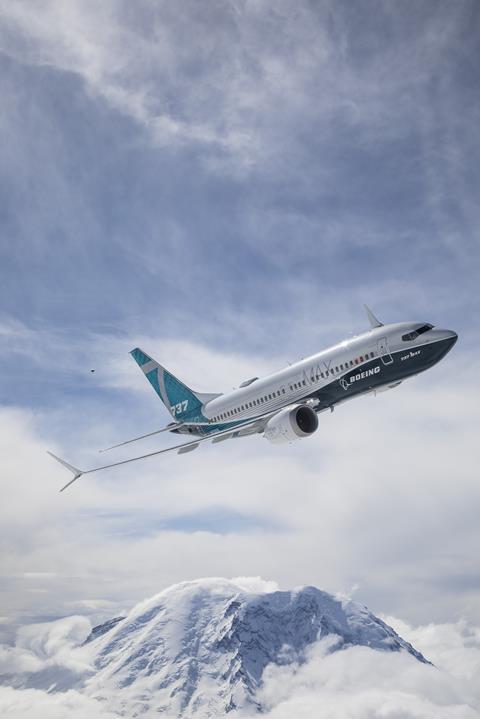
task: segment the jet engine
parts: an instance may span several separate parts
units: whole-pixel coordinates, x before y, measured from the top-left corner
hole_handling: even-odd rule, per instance
[[[318,427],[318,416],[312,407],[303,404],[299,404],[285,408],[271,418],[266,425],[264,432],[264,437],[271,442],[277,444],[294,441],[308,436],[314,433]]]

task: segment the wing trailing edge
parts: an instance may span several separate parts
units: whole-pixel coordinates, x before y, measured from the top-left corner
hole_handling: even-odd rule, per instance
[[[134,462],[151,457],[172,452],[183,454],[194,450],[202,443],[214,440],[218,441],[223,435],[226,438],[237,436],[243,436],[248,428],[253,433],[255,426],[257,431],[261,431],[265,422],[277,412],[275,411],[257,417],[238,424],[233,427],[201,437],[197,437],[191,441],[147,453],[139,456],[96,467],[86,470],[81,470],[49,451],[48,454],[61,464],[74,475],[72,479],[60,489],[61,492],[82,476]]]

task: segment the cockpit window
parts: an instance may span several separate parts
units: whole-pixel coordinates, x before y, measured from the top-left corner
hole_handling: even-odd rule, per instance
[[[411,341],[420,335],[428,331],[429,330],[433,329],[433,325],[427,323],[427,324],[421,326],[415,330],[402,336],[402,341]]]

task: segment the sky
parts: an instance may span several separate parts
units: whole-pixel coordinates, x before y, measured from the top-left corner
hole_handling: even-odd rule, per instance
[[[11,642],[18,625],[79,614],[100,622],[177,581],[206,576],[261,576],[286,588],[306,584],[354,595],[374,612],[397,617],[412,626],[460,622],[480,626],[478,437],[479,415],[478,353],[480,244],[479,58],[480,8],[475,0],[442,1],[276,2],[257,0],[218,2],[103,1],[16,0],[0,7],[0,381],[1,523],[0,638]],[[169,417],[127,353],[137,344],[199,391],[223,392],[367,328],[362,303],[367,302],[384,322],[415,320],[457,330],[460,342],[439,366],[379,398],[362,398],[320,418],[319,432],[308,441],[275,448],[260,437],[200,449],[191,455],[166,457],[85,478],[60,496],[66,473],[46,455],[47,448],[85,468],[99,463],[98,448],[161,427]],[[169,444],[162,435],[136,447],[145,451]]]

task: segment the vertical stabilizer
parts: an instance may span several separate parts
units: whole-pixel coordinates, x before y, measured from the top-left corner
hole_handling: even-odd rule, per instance
[[[199,393],[192,390],[157,362],[139,348],[135,348],[130,353],[141,369],[159,397],[175,420],[186,423],[196,421],[205,421],[202,411],[204,405],[212,399],[219,396],[218,394]]]

